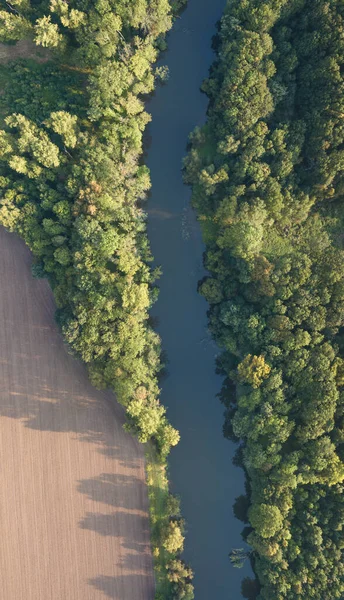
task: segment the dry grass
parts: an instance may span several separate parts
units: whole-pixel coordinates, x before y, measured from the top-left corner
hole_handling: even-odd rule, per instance
[[[9,60],[24,59],[34,59],[36,62],[41,63],[47,62],[50,58],[49,50],[37,47],[33,41],[23,39],[18,42],[14,45],[9,45],[0,43],[0,64],[6,64]]]

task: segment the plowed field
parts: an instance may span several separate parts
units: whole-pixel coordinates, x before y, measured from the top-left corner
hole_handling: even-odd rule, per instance
[[[122,430],[123,412],[111,394],[95,391],[90,384],[84,367],[69,354],[54,322],[54,304],[52,294],[46,280],[33,279],[30,270],[30,253],[21,240],[0,227],[0,567],[0,596],[2,600],[95,600],[109,598],[120,600],[153,600],[154,584],[149,541],[148,505],[145,483],[143,451],[137,442]]]

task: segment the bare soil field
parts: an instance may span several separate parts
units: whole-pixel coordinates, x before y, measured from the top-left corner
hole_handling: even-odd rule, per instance
[[[69,354],[54,322],[54,304],[51,291],[46,281],[33,279],[30,270],[30,253],[20,238],[0,228],[0,554],[0,598],[4,600],[94,600],[110,598],[118,600],[153,600],[154,584],[149,538],[148,503],[145,479],[143,450],[134,439],[123,431],[124,413],[111,394],[96,391],[89,383],[85,368]]]

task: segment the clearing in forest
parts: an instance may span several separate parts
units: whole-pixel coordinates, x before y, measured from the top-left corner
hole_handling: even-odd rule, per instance
[[[0,64],[6,64],[9,60],[24,59],[32,59],[39,63],[45,62],[49,59],[50,55],[49,50],[37,47],[33,42],[29,40],[24,39],[19,41],[15,44],[11,44],[11,45],[0,43]]]

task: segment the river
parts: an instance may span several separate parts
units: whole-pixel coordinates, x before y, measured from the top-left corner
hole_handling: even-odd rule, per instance
[[[231,567],[228,557],[230,549],[244,546],[240,534],[244,525],[234,517],[232,506],[235,499],[244,489],[244,472],[231,464],[236,447],[222,436],[223,408],[216,396],[221,387],[221,378],[215,374],[215,358],[218,350],[207,332],[207,303],[197,294],[197,283],[205,274],[202,262],[204,248],[199,227],[190,205],[190,189],[183,185],[181,169],[182,159],[185,154],[188,135],[196,126],[204,123],[208,100],[200,91],[200,86],[214,58],[211,48],[211,40],[225,5],[225,0],[189,0],[188,7],[177,20],[168,38],[168,49],[159,63],[169,65],[170,77],[167,85],[160,87],[148,103],[147,109],[153,117],[148,129],[150,142],[145,162],[151,170],[152,192],[148,202],[148,233],[156,263],[162,266],[164,276],[159,280],[160,296],[152,311],[168,360],[168,375],[162,383],[162,401],[168,408],[169,419],[181,432],[181,442],[170,456],[170,475],[172,491],[181,496],[183,514],[187,522],[187,534],[184,557],[195,570],[195,600],[238,600],[241,596],[241,579],[250,574],[249,563],[240,571]]]

